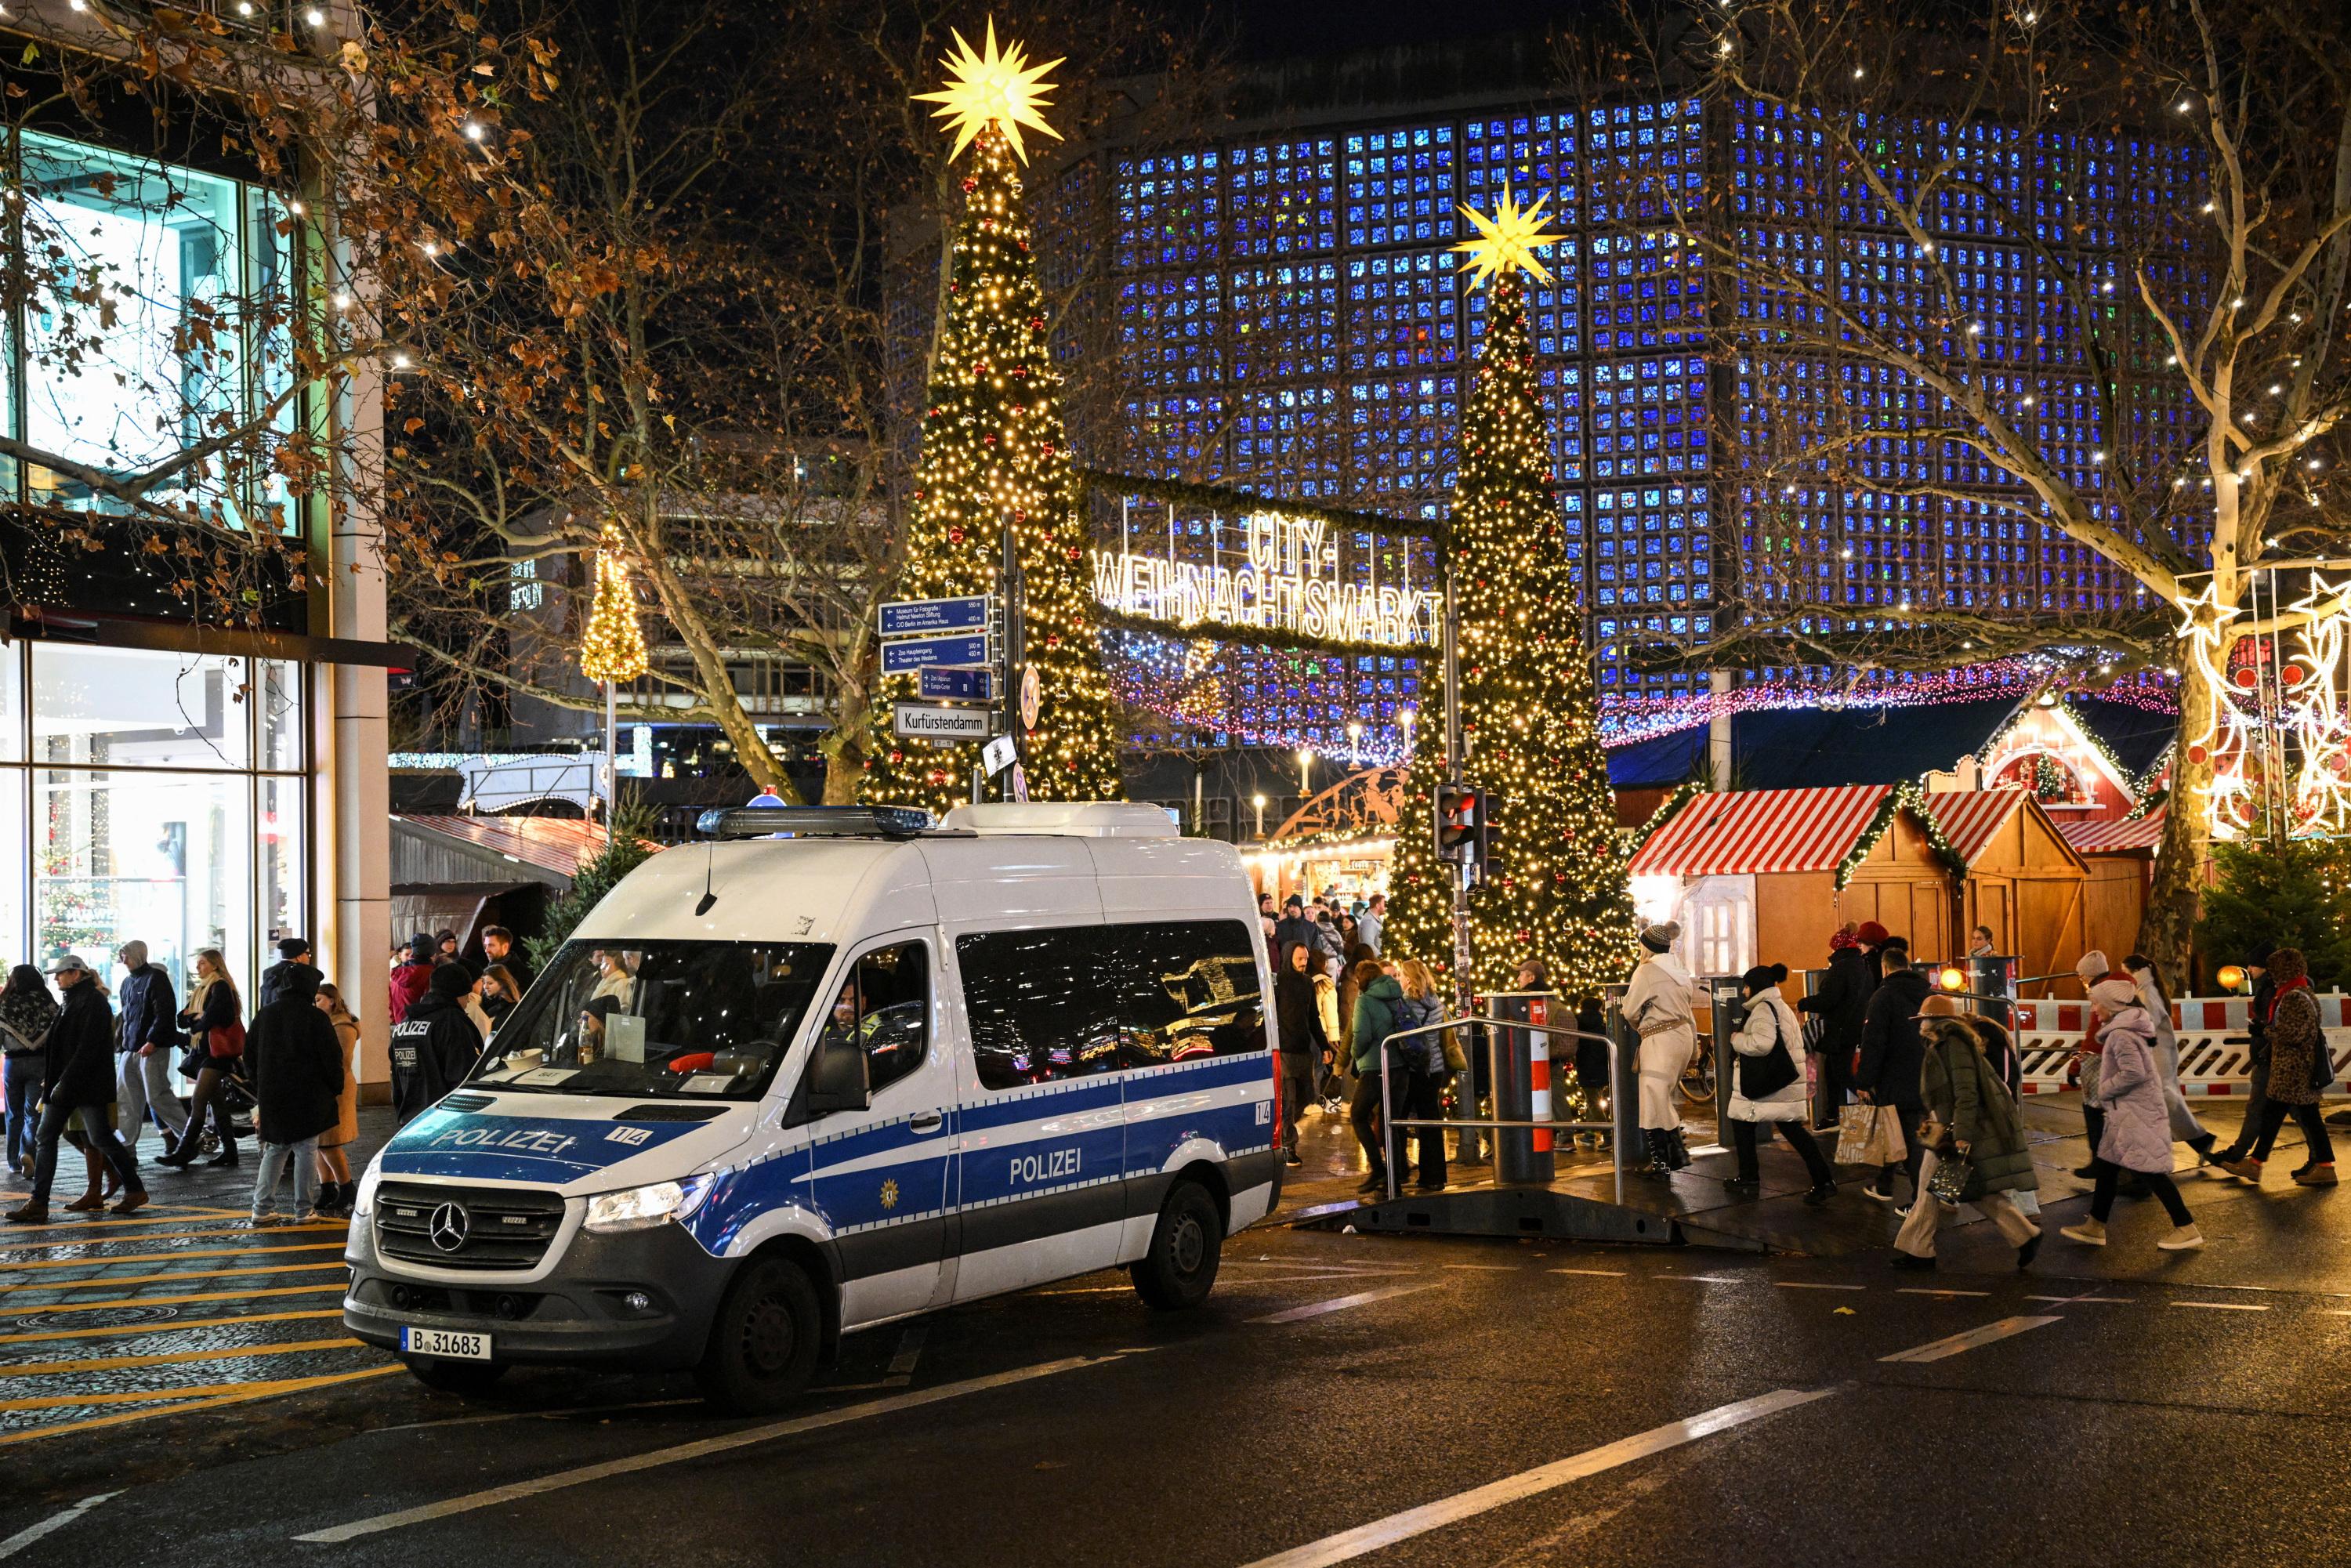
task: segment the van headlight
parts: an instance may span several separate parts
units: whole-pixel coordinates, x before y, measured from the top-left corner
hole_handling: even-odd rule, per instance
[[[353,1199],[352,1215],[353,1219],[364,1218],[370,1215],[381,1175],[379,1155],[377,1160],[371,1160],[358,1181]]]
[[[676,1181],[667,1181],[594,1196],[589,1199],[584,1228],[595,1233],[612,1233],[649,1228],[688,1218],[697,1208],[711,1188],[712,1177],[705,1173]]]

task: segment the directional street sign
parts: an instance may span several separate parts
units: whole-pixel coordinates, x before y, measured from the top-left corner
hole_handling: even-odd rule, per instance
[[[949,668],[925,667],[920,673],[920,695],[925,698],[973,701],[987,701],[993,698],[993,671],[987,668]]]
[[[987,627],[994,602],[991,595],[974,596],[884,603],[880,607],[880,634],[884,639],[933,635],[937,633],[982,631]]]
[[[992,709],[904,701],[893,704],[893,733],[899,737],[950,740],[987,739],[995,732],[995,715]]]
[[[928,666],[983,666],[989,662],[989,639],[984,634],[887,641],[882,644],[883,673],[888,674],[912,673]]]

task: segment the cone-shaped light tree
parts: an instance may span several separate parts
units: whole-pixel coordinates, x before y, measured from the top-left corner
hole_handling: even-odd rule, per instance
[[[991,21],[981,51],[956,36],[947,88],[925,96],[956,132],[962,209],[952,234],[949,277],[925,400],[913,520],[900,598],[923,599],[1001,592],[1002,530],[1009,524],[1021,577],[1027,660],[1040,678],[1040,723],[1023,744],[1029,789],[1037,800],[1120,799],[1119,732],[1092,611],[1085,527],[1071,466],[1016,160],[1025,160],[1024,127],[1056,136],[1039,113],[1051,62],[1030,67],[1018,43],[999,51]],[[967,798],[978,746],[909,742],[892,734],[891,700],[914,696],[914,676],[885,678],[862,795],[865,800],[924,806],[937,812]]]
[[[1595,689],[1583,638],[1581,600],[1568,565],[1551,481],[1551,440],[1527,326],[1520,274],[1549,280],[1532,252],[1554,238],[1541,233],[1541,202],[1521,210],[1506,192],[1495,216],[1462,209],[1479,230],[1464,266],[1490,287],[1485,330],[1465,412],[1444,565],[1456,612],[1465,779],[1498,795],[1499,869],[1470,895],[1473,989],[1508,989],[1521,958],[1540,957],[1561,992],[1574,994],[1625,977],[1633,963],[1634,916],[1597,720]],[[1440,679],[1425,683],[1420,748],[1409,779],[1392,883],[1387,942],[1411,956],[1452,960],[1451,871],[1434,857],[1434,789],[1442,777],[1444,694]]]

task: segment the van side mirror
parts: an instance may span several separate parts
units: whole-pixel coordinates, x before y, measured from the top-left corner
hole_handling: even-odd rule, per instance
[[[857,1041],[829,1032],[820,1040],[810,1064],[804,1103],[805,1110],[811,1114],[866,1109],[871,1102],[866,1052]]]

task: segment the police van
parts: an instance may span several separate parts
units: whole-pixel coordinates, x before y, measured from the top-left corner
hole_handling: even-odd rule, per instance
[[[350,1231],[345,1324],[438,1388],[477,1391],[516,1363],[589,1363],[695,1371],[711,1398],[735,1410],[770,1409],[802,1388],[844,1333],[1115,1265],[1154,1309],[1196,1306],[1214,1284],[1223,1239],[1264,1217],[1279,1200],[1279,1122],[1269,965],[1252,891],[1231,845],[1176,836],[1165,812],[1145,805],[1085,803],[958,806],[935,828],[925,813],[884,808],[747,808],[708,814],[714,841],[671,848],[632,871],[589,915],[504,1023],[466,1082],[399,1132],[364,1173]]]

